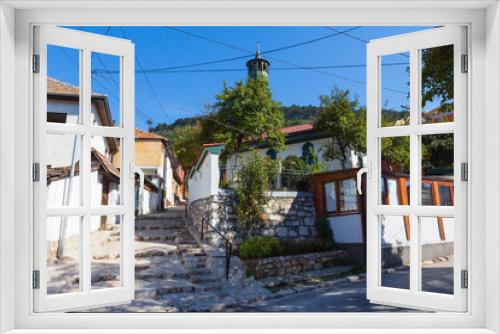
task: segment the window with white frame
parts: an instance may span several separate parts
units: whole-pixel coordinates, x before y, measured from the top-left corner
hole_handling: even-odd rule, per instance
[[[438,27],[440,19],[457,24],[446,28],[456,28],[457,34],[449,33],[452,29],[430,29],[420,34],[394,37],[392,41],[372,41],[373,51],[369,50],[368,65],[368,159],[369,172],[367,188],[368,200],[368,284],[368,297],[374,302],[386,305],[436,311],[459,311],[455,313],[435,314],[422,313],[409,315],[397,314],[394,322],[386,322],[389,318],[381,314],[368,319],[361,315],[355,315],[357,323],[372,327],[384,325],[377,318],[391,327],[419,326],[415,320],[422,326],[441,326],[462,327],[481,326],[482,322],[477,319],[476,307],[481,305],[475,298],[482,295],[481,291],[467,289],[467,273],[475,275],[473,284],[482,283],[482,268],[480,262],[476,262],[475,272],[468,272],[476,258],[477,252],[470,253],[480,238],[476,235],[471,237],[466,217],[471,215],[476,218],[475,212],[466,211],[472,198],[466,199],[467,181],[461,181],[467,171],[467,146],[473,146],[470,141],[475,131],[467,133],[470,102],[466,100],[471,94],[471,72],[462,66],[473,64],[472,55],[467,48],[467,43],[476,46],[478,36],[484,37],[483,32],[474,31],[474,39],[470,30],[466,32],[462,23],[472,21],[476,25],[478,17],[460,12],[451,15],[446,10],[433,13],[429,10],[427,18],[418,18],[420,14],[415,12],[413,17],[400,13],[398,22],[433,22]],[[133,117],[121,114],[121,119],[112,130],[102,129],[95,117],[86,125],[82,113],[92,109],[93,99],[98,99],[85,83],[85,72],[92,73],[92,59],[85,60],[84,55],[93,53],[112,54],[122,61],[127,56],[114,48],[103,50],[100,45],[119,43],[116,39],[98,38],[94,34],[95,44],[86,44],[82,41],[88,41],[83,32],[69,44],[53,42],[47,44],[49,49],[53,47],[67,48],[70,58],[76,59],[78,64],[77,95],[79,107],[78,116],[82,118],[71,124],[72,113],[67,113],[64,120],[58,114],[44,115],[48,109],[42,103],[47,94],[43,90],[47,78],[39,80],[33,75],[33,94],[35,101],[35,137],[33,151],[36,160],[40,165],[34,168],[35,177],[40,172],[40,188],[47,187],[49,182],[57,182],[57,172],[72,176],[72,181],[67,183],[59,194],[64,196],[50,203],[60,203],[51,206],[44,200],[45,207],[38,208],[37,196],[50,196],[46,189],[35,189],[34,241],[33,258],[24,254],[16,255],[19,266],[26,264],[25,273],[35,270],[29,284],[45,286],[45,292],[30,288],[25,284],[16,284],[16,292],[24,291],[20,299],[15,310],[19,313],[19,325],[33,328],[43,326],[66,328],[80,325],[81,316],[87,316],[95,321],[90,326],[103,326],[103,317],[93,314],[68,313],[54,318],[50,312],[79,310],[128,302],[136,297],[130,291],[120,290],[124,279],[134,280],[133,264],[124,272],[125,267],[122,262],[117,273],[111,273],[113,283],[103,288],[92,285],[92,232],[86,231],[94,216],[98,216],[97,222],[118,221],[121,231],[134,225],[125,219],[130,208],[125,204],[124,191],[131,195],[130,203],[134,203],[134,177],[131,173],[133,158],[126,160],[122,155],[118,173],[120,181],[116,190],[116,204],[106,208],[103,200],[94,201],[90,188],[86,194],[84,179],[91,177],[93,168],[103,163],[92,148],[110,138],[119,142],[118,146],[125,147],[128,139],[132,147],[134,123],[128,123]],[[432,118],[432,105],[440,104],[434,100],[425,105],[422,100],[424,83],[420,79],[422,68],[421,59],[427,48],[446,48],[453,45],[453,119],[448,118],[426,123],[427,116]],[[50,264],[40,254],[48,251],[43,236],[49,223],[71,227],[77,237],[79,262],[71,269],[78,271],[79,279],[71,281],[61,289],[53,286],[51,292],[47,289],[50,282],[48,274]],[[381,116],[385,101],[380,95],[385,79],[380,67],[386,55],[397,55],[404,52],[408,57],[408,104],[403,112],[408,114],[402,124],[383,124]],[[426,284],[426,272],[429,264],[422,251],[422,241],[434,238],[425,234],[427,230],[438,230],[437,221],[441,223],[452,246],[452,288],[445,291],[432,289],[432,284]],[[385,271],[381,262],[382,255],[388,248],[383,242],[384,233],[402,229],[404,234],[407,225],[409,239],[398,239],[401,232],[397,231],[393,250],[407,252],[408,261],[401,266],[401,271],[408,270],[408,285],[384,286],[383,274],[392,270]],[[84,22],[105,26],[102,16],[91,18],[82,11],[80,19],[77,11],[69,10],[70,15],[65,20],[62,11],[56,10],[52,13],[35,12],[19,13],[19,27],[29,22],[48,22],[50,27],[56,22],[62,25],[77,24]],[[392,163],[391,170],[384,169],[384,151],[388,146],[382,143],[388,138],[408,138],[407,162]],[[65,158],[69,163],[58,165],[38,148],[48,137],[61,138],[54,142],[74,144],[75,149]],[[433,159],[436,155],[429,154],[429,149],[437,149],[444,141],[453,144],[452,170]],[[118,314],[105,314],[106,320],[124,327],[142,327],[146,322],[139,322],[140,316],[132,322]],[[321,318],[311,314],[310,318],[290,319],[290,324],[308,327],[320,326],[329,327]],[[122,261],[124,248],[133,249],[133,236],[135,232],[131,229],[127,246],[121,237],[118,262]],[[330,313],[328,319],[335,319],[335,323],[344,327],[355,325],[350,319],[341,319]],[[126,21],[138,23],[130,13],[117,11],[124,14],[122,24],[126,25]],[[171,319],[171,326],[190,326],[185,320]],[[158,327],[165,326],[164,320],[152,319],[146,324]],[[120,78],[120,85],[134,81],[130,73]],[[19,243],[28,246],[29,232],[25,237],[20,233]],[[132,90],[120,89],[121,97],[133,96]],[[31,53],[23,47],[18,52],[31,59]],[[119,68],[123,73],[134,68],[129,60],[128,66]],[[44,70],[43,53],[40,53],[40,75]],[[24,217],[20,217],[18,229],[24,232]],[[338,201],[334,190],[329,205]],[[392,198],[389,202],[385,200],[392,186]],[[19,65],[19,70],[32,70],[26,65]],[[29,99],[28,90],[18,93]],[[244,315],[236,315],[239,321],[245,321]],[[220,324],[218,315],[214,315],[213,321]],[[20,31],[19,36],[29,36],[26,31]],[[19,103],[20,113],[24,113],[24,105]],[[389,186],[387,181],[394,177],[394,184]],[[286,326],[278,320],[273,326]],[[35,29],[35,45],[41,45],[36,40],[38,33]],[[108,293],[116,302],[103,296]],[[102,137],[106,140],[91,140],[95,137]],[[384,19],[377,19],[375,23],[380,24]],[[112,144],[105,143],[105,151]],[[477,229],[483,222],[475,222]],[[465,41],[464,35],[468,33],[469,40]],[[477,58],[482,65],[482,59],[480,54]],[[437,235],[441,238],[441,226]],[[133,104],[129,104],[126,108],[133,108]],[[352,188],[346,183],[346,190]],[[447,322],[447,316],[454,321]],[[35,46],[34,54],[39,54]],[[128,285],[133,291],[134,285]],[[40,268],[45,267],[45,274]],[[24,149],[25,143],[19,145]],[[116,177],[111,174],[107,178]],[[264,319],[264,323],[272,325]],[[58,251],[56,246],[52,251]]]

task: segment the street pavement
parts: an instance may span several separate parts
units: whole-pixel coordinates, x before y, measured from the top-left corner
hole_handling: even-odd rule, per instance
[[[342,281],[323,288],[291,295],[286,297],[273,299],[268,300],[249,305],[234,307],[223,311],[234,312],[413,312],[416,310],[380,305],[371,303],[366,297],[366,279],[361,278],[357,280]],[[453,271],[452,267],[446,264],[439,264],[437,265],[430,265],[423,269],[423,290],[427,291],[445,293],[451,294],[453,290]],[[409,269],[403,269],[384,273],[382,276],[383,285],[393,287],[404,288],[409,286]]]

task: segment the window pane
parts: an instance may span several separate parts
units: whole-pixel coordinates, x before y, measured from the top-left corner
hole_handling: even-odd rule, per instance
[[[454,222],[453,218],[443,217],[420,217],[420,230],[421,264],[422,291],[429,292],[449,294],[453,294],[454,282]]]
[[[425,135],[421,136],[422,146],[422,179],[424,183],[421,188],[422,190],[422,205],[435,205],[439,206],[448,205],[452,205],[452,200],[453,196],[452,192],[454,179],[454,138],[453,134],[437,134],[435,135]],[[429,192],[433,193],[429,203]],[[430,186],[423,186],[426,182]]]
[[[452,44],[447,46],[443,46],[421,50],[421,55],[422,109],[422,119],[422,124],[433,123],[452,122],[454,117],[454,57],[454,48]]]
[[[433,204],[432,190],[432,186],[431,183],[422,183],[422,205],[427,205],[432,206]]]
[[[379,216],[380,230],[380,245],[381,249],[380,253],[381,257],[381,277],[380,286],[404,289],[409,289],[409,281],[410,242],[407,238],[407,231],[409,231],[409,223],[405,222],[405,218],[401,216]]]
[[[337,211],[336,208],[336,190],[335,188],[336,182],[325,183],[324,187],[325,187],[326,206],[327,212],[333,212]]]
[[[57,294],[75,292],[80,291],[80,274],[81,252],[81,217],[73,216],[68,216],[64,217],[47,217],[47,229],[46,233],[47,241],[47,294]]]
[[[354,178],[350,179],[346,179],[339,182],[339,204],[341,212],[352,211],[357,211],[357,197],[356,182]]]
[[[82,204],[81,199],[80,176],[81,147],[82,143],[82,137],[78,135],[64,134],[56,134],[48,133],[46,146],[47,190],[47,207],[78,206]]]
[[[120,61],[121,57],[94,52],[92,52],[91,62],[92,74],[92,115],[91,117],[92,125],[97,126],[117,127],[121,126],[121,97],[120,70],[121,66]]]
[[[99,289],[104,288],[117,287],[121,285],[120,280],[121,252],[122,247],[121,240],[121,216],[117,215],[109,215],[105,216],[91,216],[91,241],[90,239],[92,261],[91,259],[91,285],[92,289]]]
[[[410,142],[409,137],[388,137],[386,138],[381,138],[381,176],[386,179],[386,187],[387,187],[384,201],[379,201],[379,203],[383,203],[389,200],[389,205],[409,205],[409,190],[410,176],[409,172],[410,168]],[[381,196],[385,196],[384,195],[381,191]]]
[[[92,165],[90,178],[92,195],[91,202],[92,206],[111,205],[118,205],[122,204],[120,187],[121,183],[120,148],[121,139],[109,137],[93,136],[91,140],[92,151],[91,152],[91,161]]]
[[[439,185],[438,188],[439,189],[440,203],[443,206],[452,206],[454,205],[453,202],[451,195],[451,191],[452,191],[450,186],[443,185]]]
[[[409,63],[409,52],[405,52],[400,54],[381,56],[381,88],[380,93],[381,127],[394,126],[398,126],[409,125]]]
[[[47,50],[47,122],[75,124],[81,124],[80,109],[80,91],[79,87],[80,81],[79,66],[80,68],[80,50],[58,46],[48,45]]]

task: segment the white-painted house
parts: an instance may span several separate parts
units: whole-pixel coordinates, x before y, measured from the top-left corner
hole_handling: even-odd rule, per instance
[[[80,169],[82,141],[80,137],[72,135],[53,134],[49,133],[47,137],[47,207],[55,207],[76,205],[82,202],[81,194]],[[118,150],[119,142],[114,138],[108,138],[93,136],[91,142],[91,179],[89,184],[91,191],[91,206],[120,204],[120,171],[114,167],[111,161],[113,154]],[[79,93],[79,88],[53,79],[47,79],[47,122],[73,124],[81,124]],[[80,234],[80,217],[49,217],[48,221],[47,240],[55,241]],[[108,102],[107,96],[93,93],[92,97],[91,120],[93,125],[104,126],[114,126]],[[94,231],[100,228],[106,228],[120,221],[119,217],[111,216],[91,216],[91,230]]]
[[[280,151],[274,149],[267,146],[264,139],[253,140],[248,143],[262,156],[268,156],[272,159],[284,159],[289,156],[296,156],[301,158],[307,162],[312,163],[312,158],[311,153],[317,156],[318,162],[325,166],[326,171],[331,171],[362,167],[365,157],[352,150],[347,153],[348,158],[343,167],[340,160],[327,160],[324,155],[325,146],[331,143],[332,139],[327,134],[317,131],[313,124],[305,123],[307,124],[296,125],[283,128],[282,131],[285,135],[285,149]],[[227,171],[226,177],[232,181],[236,176],[237,171],[248,158],[250,151],[240,153],[231,155],[228,160],[226,165]]]

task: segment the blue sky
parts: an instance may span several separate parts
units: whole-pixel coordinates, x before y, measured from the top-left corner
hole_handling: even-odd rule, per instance
[[[180,69],[148,72],[147,78],[141,73],[136,73],[136,125],[140,128],[147,128],[146,121],[149,117],[155,123],[162,122],[172,123],[177,118],[193,116],[204,112],[205,105],[213,103],[215,95],[221,90],[224,81],[231,85],[236,81],[246,79],[246,61],[252,57],[258,41],[262,52],[336,34],[325,27],[108,27],[73,27],[95,33],[130,39],[135,44],[136,56],[136,69],[159,69],[221,60],[236,57],[244,58],[200,66],[187,66]],[[366,43],[362,41],[424,29],[420,27],[332,27],[337,30],[348,31],[352,38],[341,34],[298,46],[263,55],[270,61],[270,85],[275,99],[286,105],[319,105],[319,95],[326,94],[334,87],[350,90],[353,97],[357,97],[361,104],[365,104],[366,87],[363,83],[366,79],[365,67],[309,69],[296,69],[302,67],[364,65],[366,58]],[[409,58],[399,55],[383,58],[383,63],[400,64],[383,67],[383,104],[389,108],[397,108],[406,101],[408,76],[405,64]],[[93,91],[109,95],[113,116],[117,114],[117,102],[113,95],[118,95],[116,71],[119,65],[116,57],[101,55],[92,57],[92,69],[99,72],[93,76]],[[49,76],[74,84],[78,84],[77,66],[78,60],[77,51],[50,47],[48,63]]]

